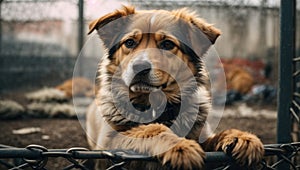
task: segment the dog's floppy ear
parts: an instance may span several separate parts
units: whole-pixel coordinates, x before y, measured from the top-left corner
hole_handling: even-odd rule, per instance
[[[89,30],[88,34],[91,34],[94,30],[98,30],[97,31],[107,48],[111,48],[112,43],[114,43],[116,36],[121,32],[122,28],[125,28],[125,18],[122,18],[130,15],[135,13],[135,8],[132,6],[123,6],[122,8],[108,14],[93,21],[89,24]],[[118,19],[121,19],[117,21],[116,21]]]
[[[102,27],[108,23],[122,17],[123,16],[125,16],[136,13],[135,12],[135,8],[132,6],[123,6],[122,9],[117,10],[102,17],[93,21],[89,24],[89,30],[88,34],[92,33],[95,29],[98,29]]]
[[[205,34],[212,44],[214,44],[219,35],[221,35],[221,31],[213,26],[212,24],[208,24],[205,20],[202,19],[197,17],[197,15],[193,12],[190,11],[185,8],[183,8],[181,9],[172,11],[172,14],[188,23],[189,23],[195,26],[202,32]]]

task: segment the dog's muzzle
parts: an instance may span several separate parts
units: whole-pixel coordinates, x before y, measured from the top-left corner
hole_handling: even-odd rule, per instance
[[[138,75],[139,74],[145,75],[149,74],[152,68],[151,63],[147,61],[140,61],[138,60],[137,62],[136,60],[132,66],[133,72]]]
[[[152,65],[149,61],[145,60],[136,60],[132,65],[132,70],[134,74],[134,76],[130,84],[130,89],[132,92],[147,93],[153,92],[161,89],[163,87],[160,85],[156,85],[159,78],[155,77],[153,71]]]

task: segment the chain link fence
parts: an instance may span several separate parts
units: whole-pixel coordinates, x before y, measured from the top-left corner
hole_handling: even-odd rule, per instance
[[[91,169],[86,163],[89,159],[97,160],[95,159],[103,159],[111,161],[111,166],[107,168],[107,170],[120,169],[126,169],[127,164],[132,161],[158,161],[156,158],[138,154],[131,151],[115,150],[89,150],[85,148],[54,149],[48,149],[39,145],[30,145],[25,148],[17,148],[1,145],[0,146],[0,166],[13,170],[22,169],[47,169],[48,158],[53,157],[62,157],[68,161],[69,165],[68,166],[60,168],[65,170],[70,169],[80,169],[84,170]],[[281,163],[287,163],[291,169],[296,170],[300,168],[300,164],[298,158],[296,157],[299,153],[300,149],[300,144],[298,141],[297,143],[267,145],[265,145],[265,157],[257,168],[261,170],[275,170]],[[206,152],[205,164],[206,168],[216,170],[236,169],[237,166],[231,157],[222,152]],[[14,163],[7,160],[8,158],[15,159]],[[274,156],[278,156],[277,160]]]
[[[295,68],[293,74],[294,83],[293,85],[295,89],[293,94],[293,98],[292,103],[290,108],[290,112],[292,116],[292,134],[291,132],[292,140],[295,141],[300,141],[300,92],[300,55],[297,57],[293,58],[294,68]]]
[[[40,1],[31,0],[27,1],[17,0],[1,0],[1,7],[1,56],[22,56],[27,57],[31,56],[46,57],[64,57],[73,55],[74,56],[78,50],[76,48],[77,36],[76,31],[78,27],[77,23],[78,13],[77,0],[58,0],[50,1],[46,0]],[[66,5],[68,9],[64,9]]]
[[[25,88],[24,89],[55,85],[71,77],[74,66],[79,49],[78,41],[79,37],[79,28],[84,27],[82,22],[81,26],[78,21],[79,13],[78,4],[78,0],[44,0],[40,1],[34,0],[0,0],[0,16],[1,20],[0,25],[0,74],[2,75],[0,79],[0,91]]]

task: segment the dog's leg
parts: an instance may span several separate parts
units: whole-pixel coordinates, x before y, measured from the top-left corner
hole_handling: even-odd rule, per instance
[[[202,144],[203,148],[207,151],[223,151],[234,158],[239,165],[251,167],[256,165],[262,160],[264,153],[264,148],[262,143],[258,137],[250,133],[234,129],[229,129],[231,130],[226,130],[220,133],[215,135]]]
[[[170,129],[165,126],[161,124],[151,124],[147,125],[142,125],[131,129],[121,133],[113,137],[111,142],[112,148],[126,149],[130,149],[140,153],[152,155],[157,157],[162,163],[165,167],[169,167],[173,169],[198,169],[202,167],[204,158],[204,152],[201,147],[196,141],[178,137]]]

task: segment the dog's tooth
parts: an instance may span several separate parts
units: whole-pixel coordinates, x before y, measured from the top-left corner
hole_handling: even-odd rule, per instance
[[[135,92],[136,90],[134,86],[131,86],[130,89],[131,91]]]
[[[154,91],[155,88],[153,87],[148,87],[148,91]]]
[[[161,90],[162,90],[162,86],[158,86],[160,87],[155,87],[154,90],[155,92]]]
[[[150,87],[144,84],[141,86],[141,91],[147,92],[150,91]]]
[[[156,86],[152,86],[145,84],[137,84],[130,87],[130,89],[131,91],[136,92],[149,92],[153,91],[154,92],[158,90],[161,90],[162,88],[161,86],[157,87]]]
[[[131,91],[136,92],[141,90],[139,86],[133,85],[135,86],[131,86],[130,89]]]

